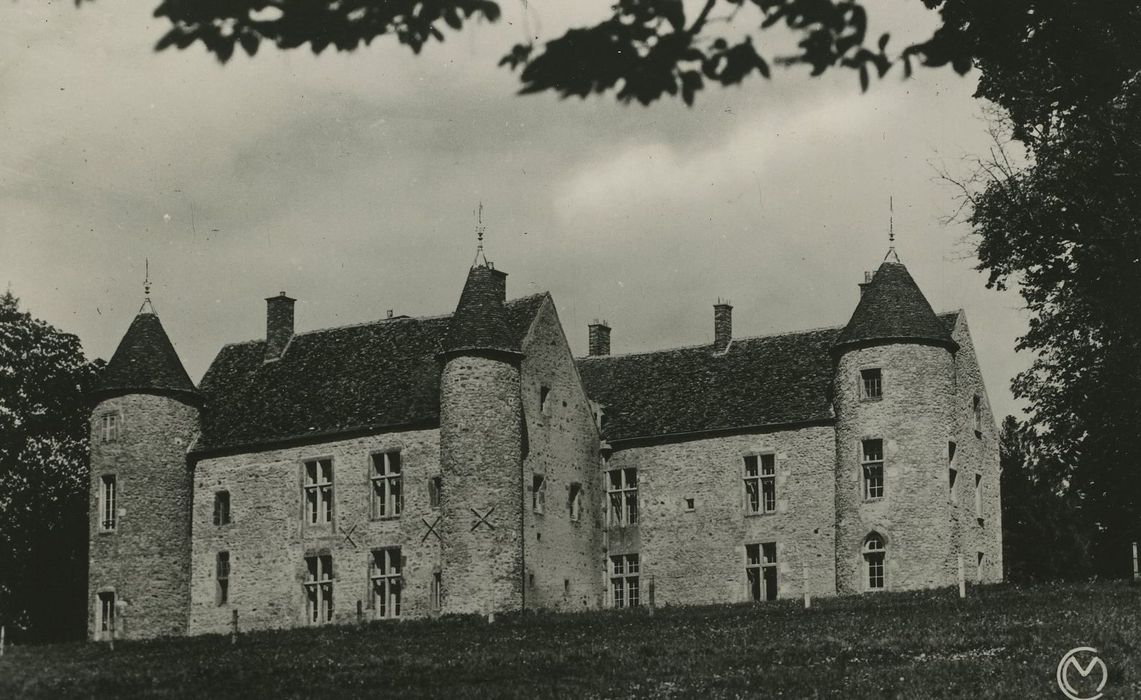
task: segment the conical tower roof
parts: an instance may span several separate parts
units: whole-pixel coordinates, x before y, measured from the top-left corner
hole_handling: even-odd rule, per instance
[[[492,352],[519,355],[520,349],[509,331],[504,306],[506,273],[494,269],[490,264],[485,262],[471,268],[444,340],[441,356],[449,356],[474,351]]]
[[[150,311],[142,311],[134,319],[102,374],[100,382],[93,394],[100,399],[132,393],[147,393],[173,396],[182,400],[197,402],[200,396],[182,364],[157,315]]]
[[[863,285],[861,298],[851,318],[834,343],[833,353],[855,346],[865,346],[900,342],[940,345],[954,352],[958,347],[903,264],[891,259],[883,262],[871,280]]]

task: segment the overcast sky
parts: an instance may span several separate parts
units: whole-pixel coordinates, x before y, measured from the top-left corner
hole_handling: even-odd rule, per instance
[[[200,48],[157,54],[151,48],[167,27],[150,16],[157,1],[101,0],[77,10],[72,2],[0,1],[0,277],[33,314],[79,336],[89,356],[109,358],[141,303],[144,259],[150,258],[154,303],[192,379],[198,380],[221,345],[264,335],[264,298],[283,289],[296,298],[299,331],[367,321],[386,314],[433,315],[452,312],[475,251],[475,206],[484,202],[488,257],[508,273],[509,297],[550,290],[575,353],[585,353],[587,324],[596,316],[611,322],[615,353],[709,342],[712,337],[712,304],[720,297],[732,300],[736,337],[844,324],[855,307],[864,270],[876,268],[887,250],[888,198],[894,195],[897,250],[937,311],[965,308],[997,416],[1017,411],[1008,382],[1030,359],[1012,349],[1027,320],[1018,295],[989,290],[974,266],[968,228],[945,220],[959,206],[937,170],[966,173],[962,158],[990,147],[972,77],[929,69],[904,82],[897,71],[862,95],[851,71],[810,80],[804,70],[777,70],[772,81],[753,79],[740,88],[705,90],[692,110],[668,101],[648,107],[618,105],[611,97],[564,101],[548,95],[515,97],[516,77],[495,62],[529,28],[543,38],[558,37],[567,26],[603,18],[609,2],[505,1],[501,23],[470,27],[416,56],[387,37],[353,54],[282,52],[267,46],[253,59],[240,55],[223,67]],[[871,1],[872,29],[893,31],[893,46],[925,35],[935,19],[916,1]]]

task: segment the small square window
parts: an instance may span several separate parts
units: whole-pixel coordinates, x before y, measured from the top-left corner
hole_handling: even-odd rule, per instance
[[[695,509],[695,498],[686,498],[685,501],[686,512],[693,512]]]
[[[869,400],[882,399],[882,374],[879,368],[868,369],[861,370],[862,388],[862,398]]]

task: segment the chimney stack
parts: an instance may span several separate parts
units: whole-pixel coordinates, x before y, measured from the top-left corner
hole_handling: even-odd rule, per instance
[[[606,356],[610,355],[610,336],[611,330],[606,320],[600,321],[596,319],[588,326],[589,331],[588,356]]]
[[[732,306],[726,301],[719,300],[714,306],[714,350],[718,352],[722,352],[726,350],[732,338]]]
[[[864,271],[864,282],[859,285],[860,289],[860,296],[862,297],[868,285],[872,283],[874,276],[874,272],[870,271]]]
[[[294,333],[294,307],[295,299],[288,297],[282,290],[279,295],[267,298],[267,322],[265,360],[276,359],[280,357]]]

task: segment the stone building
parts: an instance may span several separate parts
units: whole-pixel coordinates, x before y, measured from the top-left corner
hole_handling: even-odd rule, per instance
[[[573,358],[550,294],[507,299],[505,274],[484,260],[470,269],[453,315],[421,318],[400,317],[305,333],[294,329],[294,300],[283,294],[268,298],[266,338],[223,347],[197,387],[191,382],[157,316],[144,305],[121,341],[94,396],[90,524],[90,637],[225,633],[236,623],[249,629],[531,609],[555,610],[751,601],[954,585],[962,568],[968,581],[999,582],[1002,576],[997,435],[963,311],[936,315],[903,264],[892,255],[866,280],[847,326],[734,339],[729,304],[715,305],[713,344],[611,356],[609,326],[590,324],[588,357]]]

